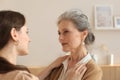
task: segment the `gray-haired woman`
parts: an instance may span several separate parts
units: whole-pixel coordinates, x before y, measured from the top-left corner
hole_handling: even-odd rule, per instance
[[[88,21],[88,17],[84,14],[78,9],[74,9],[67,11],[62,14],[59,16],[57,24],[58,24],[58,28],[59,42],[61,43],[62,49],[65,52],[69,52],[70,54],[70,55],[67,60],[63,62],[64,66],[64,67],[61,74],[59,78],[59,80],[65,80],[67,77],[67,75],[71,75],[72,77],[73,80],[101,80],[102,78],[102,71],[100,67],[93,61],[87,49],[87,46],[92,44],[94,42],[95,38],[94,34],[92,33],[91,28]],[[72,74],[74,74],[74,78],[72,75]],[[87,66],[85,67],[87,68],[83,67],[83,66]],[[82,68],[81,65],[83,65]],[[87,70],[84,69],[88,68],[87,69]],[[80,75],[83,74],[83,76]],[[72,72],[74,73],[71,73]]]

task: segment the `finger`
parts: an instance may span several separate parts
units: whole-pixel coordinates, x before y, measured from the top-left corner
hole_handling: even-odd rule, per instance
[[[86,71],[86,67],[83,63],[83,65],[79,65],[79,67],[76,67],[76,71],[80,73],[83,71],[84,71],[84,68]]]
[[[86,73],[87,67],[85,67],[81,70],[80,74],[83,75],[84,75],[85,71]]]
[[[80,69],[86,65],[84,64],[76,64],[75,67],[76,69]]]
[[[62,61],[66,60],[69,56],[70,55],[66,55],[61,57],[61,61]]]

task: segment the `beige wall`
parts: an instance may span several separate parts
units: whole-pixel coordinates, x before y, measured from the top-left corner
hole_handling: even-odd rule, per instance
[[[0,10],[4,9],[8,9],[15,10],[22,12],[26,16],[27,20],[27,25],[30,29],[30,36],[32,41],[30,45],[30,52],[28,56],[18,58],[18,64],[31,65],[32,63],[32,66],[43,65],[47,65],[51,62],[58,56],[60,56],[63,52],[61,51],[61,47],[58,41],[57,30],[57,26],[56,24],[57,18],[60,14],[66,10],[68,10],[74,8],[78,8],[82,10],[86,15],[88,15],[91,26],[94,27],[94,5],[100,4],[101,5],[112,5],[113,7],[113,16],[119,15],[120,17],[120,4],[119,6],[120,0],[0,0]],[[120,40],[119,33],[120,35],[120,30],[94,30],[96,37],[95,47],[99,47],[104,44],[111,50],[109,51],[115,55],[115,62],[116,64],[120,63],[120,58],[119,60],[120,52]],[[98,64],[106,64],[106,55],[103,51],[99,51],[98,48],[97,49],[94,54],[96,54],[98,57]]]

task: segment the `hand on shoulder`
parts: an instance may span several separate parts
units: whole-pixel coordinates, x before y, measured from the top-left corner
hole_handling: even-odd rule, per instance
[[[88,68],[84,65],[86,64],[79,64],[75,65],[72,69],[71,67],[71,71],[70,69],[68,73],[67,72],[66,80],[81,80],[83,76],[87,69]]]

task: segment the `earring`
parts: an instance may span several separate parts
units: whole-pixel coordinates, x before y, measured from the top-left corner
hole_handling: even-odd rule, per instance
[[[17,40],[16,42],[15,40],[15,45],[18,46],[19,42],[19,40]]]
[[[82,42],[82,45],[85,45],[85,42]]]

